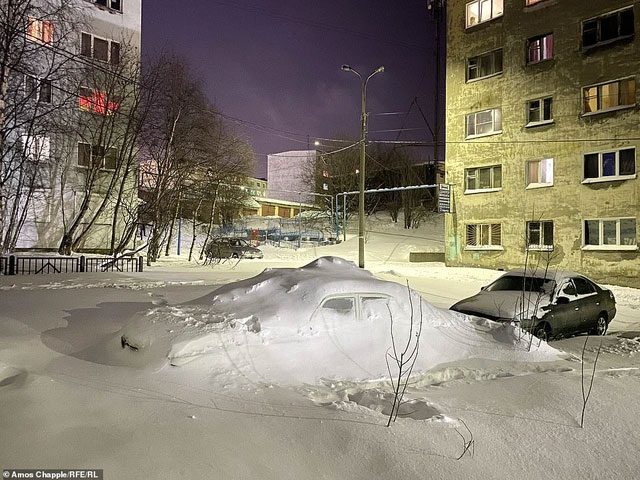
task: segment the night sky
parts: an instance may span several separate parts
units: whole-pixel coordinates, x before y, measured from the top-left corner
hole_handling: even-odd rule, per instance
[[[414,106],[410,114],[373,115],[383,113],[407,112],[415,96],[424,112],[432,123],[434,96],[434,25],[424,0],[327,0],[320,2],[285,0],[190,0],[186,2],[163,0],[144,0],[143,5],[143,47],[146,54],[162,49],[185,56],[204,81],[209,97],[224,114],[253,123],[259,126],[238,126],[237,130],[248,140],[256,153],[257,176],[265,176],[266,154],[289,150],[313,148],[315,138],[358,138],[360,130],[360,85],[357,76],[339,69],[342,64],[349,64],[365,76],[383,64],[386,70],[369,81],[367,92],[367,109],[371,114],[369,122],[369,139],[430,141],[431,137],[423,118]],[[380,132],[402,128],[413,130]]]

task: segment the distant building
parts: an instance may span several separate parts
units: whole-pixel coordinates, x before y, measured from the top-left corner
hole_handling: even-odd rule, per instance
[[[294,202],[314,203],[314,195],[305,195],[305,193],[315,191],[314,171],[317,151],[313,150],[304,150],[302,151],[291,151],[267,155],[267,180],[268,186],[267,197]]]
[[[638,250],[638,220],[640,216],[640,182],[638,178],[639,124],[638,82],[640,69],[640,42],[635,34],[640,16],[640,2],[602,0],[451,0],[447,1],[446,180],[452,187],[454,212],[446,218],[446,262],[450,265],[467,265],[494,268],[508,268],[538,263],[542,269],[546,258],[550,258],[552,266],[576,270],[600,280],[640,286],[640,256]]]

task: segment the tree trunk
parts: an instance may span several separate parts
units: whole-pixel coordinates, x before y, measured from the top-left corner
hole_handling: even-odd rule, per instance
[[[201,206],[204,199],[202,197],[199,201],[197,206],[193,215],[192,232],[192,239],[190,247],[188,260],[191,261],[197,234],[196,235],[197,220],[198,214]]]

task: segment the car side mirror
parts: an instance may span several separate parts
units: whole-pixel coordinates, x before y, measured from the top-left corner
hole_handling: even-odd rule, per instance
[[[568,297],[560,296],[558,298],[557,296],[556,303],[558,305],[565,305],[570,303],[570,301]]]
[[[485,291],[487,288],[487,286],[482,286],[480,290],[483,291]]]

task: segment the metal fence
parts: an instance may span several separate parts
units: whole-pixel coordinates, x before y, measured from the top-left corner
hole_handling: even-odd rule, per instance
[[[0,257],[0,274],[5,275],[49,274],[60,273],[110,272],[143,272],[144,257],[123,257],[119,258],[107,257],[70,257],[16,256],[15,255]]]

